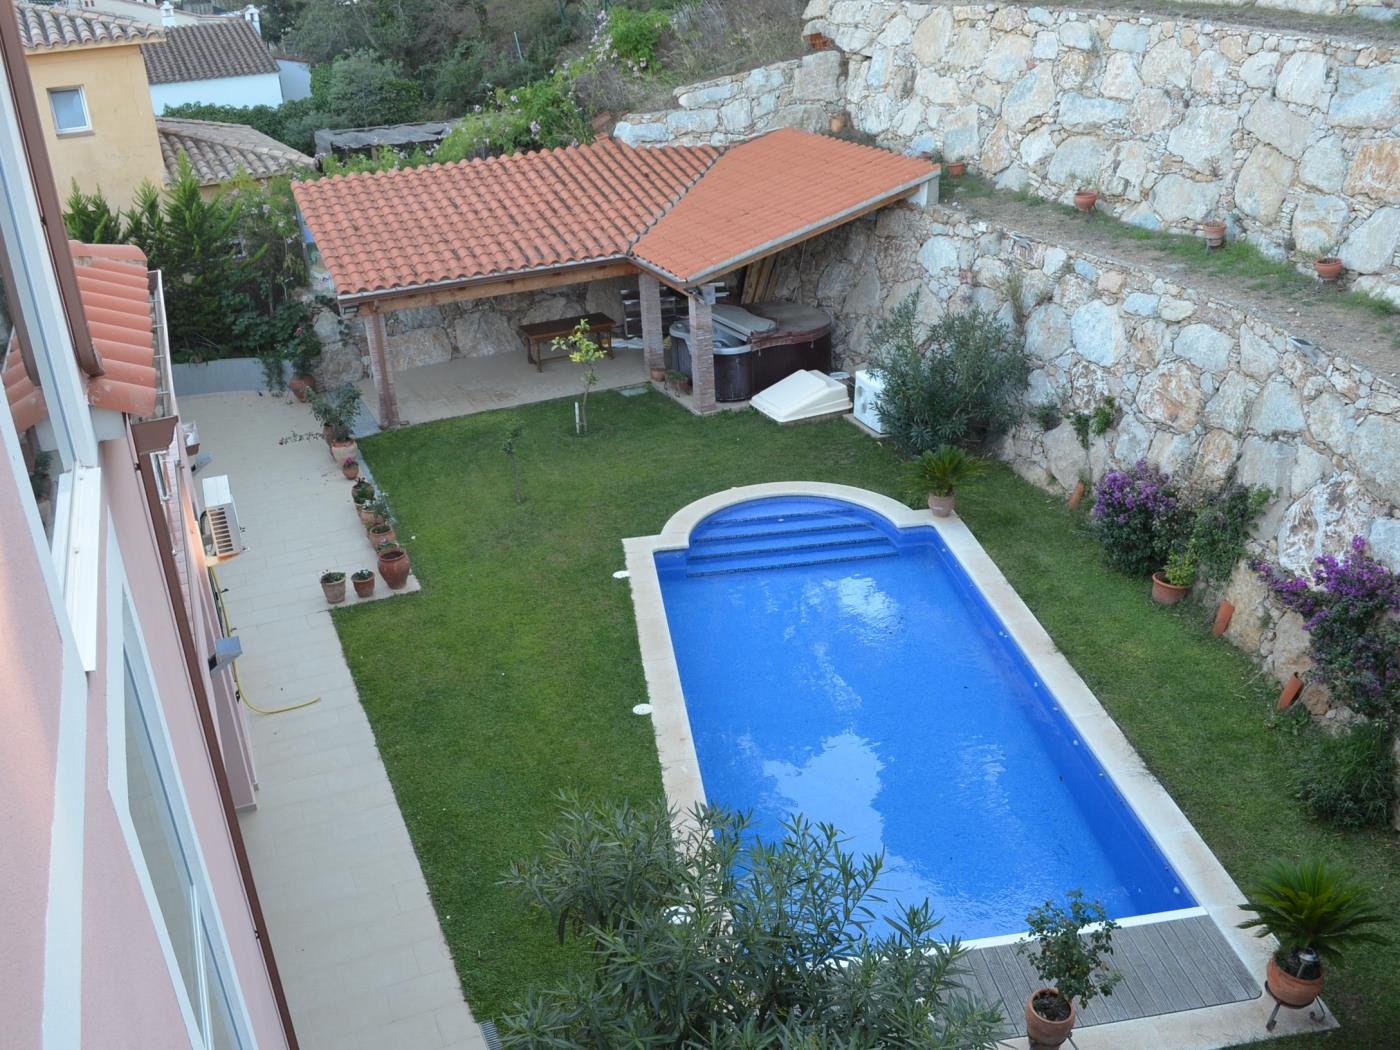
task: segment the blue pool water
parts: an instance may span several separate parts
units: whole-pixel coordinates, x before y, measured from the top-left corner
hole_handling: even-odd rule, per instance
[[[1031,907],[1079,887],[1117,918],[1195,906],[1186,888],[956,560],[930,527],[898,530],[877,514],[841,501],[803,497],[756,500],[726,508],[695,527],[689,549],[656,555],[668,620],[707,799],[754,812],[758,834],[772,838],[784,816],[796,812],[839,826],[857,852],[886,852],[884,888],[891,905],[929,900],[945,934],[967,939],[1019,932]]]

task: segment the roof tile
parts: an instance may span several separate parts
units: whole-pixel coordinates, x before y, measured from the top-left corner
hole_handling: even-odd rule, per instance
[[[312,158],[246,125],[161,117],[156,120],[162,154],[168,174],[173,178],[177,171],[179,154],[185,152],[196,176],[202,185],[210,185],[230,179],[243,171],[256,178],[292,173],[298,169],[315,167]]]
[[[278,73],[278,65],[255,27],[240,17],[227,17],[214,22],[169,27],[162,41],[142,45],[141,49],[150,84],[161,84],[272,73]]]
[[[22,44],[26,49],[35,50],[129,43],[162,39],[162,27],[93,10],[84,10],[65,7],[16,3],[15,10]]]

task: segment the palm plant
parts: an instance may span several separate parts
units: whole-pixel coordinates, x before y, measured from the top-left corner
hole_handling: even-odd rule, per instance
[[[955,445],[944,445],[933,451],[927,451],[909,464],[905,475],[911,501],[918,501],[930,494],[941,497],[951,496],[957,487],[983,475],[986,470],[986,462]]]
[[[1343,865],[1321,859],[1294,861],[1280,859],[1270,864],[1252,886],[1243,910],[1254,912],[1254,917],[1239,924],[1242,929],[1257,928],[1259,936],[1274,935],[1281,945],[1274,958],[1288,973],[1298,974],[1300,954],[1311,951],[1327,964],[1340,965],[1348,951],[1364,944],[1386,944],[1386,938],[1368,928],[1385,922],[1387,917],[1373,905],[1370,891]]]

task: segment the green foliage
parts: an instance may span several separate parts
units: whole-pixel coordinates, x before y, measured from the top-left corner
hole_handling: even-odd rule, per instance
[[[330,124],[328,115],[317,107],[313,99],[307,98],[287,101],[276,107],[264,105],[246,107],[201,103],[186,103],[168,108],[163,115],[168,117],[204,120],[247,125],[280,142],[309,155],[314,151],[314,130]]]
[[[1118,928],[1099,901],[1085,901],[1081,889],[1066,892],[1067,907],[1050,899],[1027,915],[1027,922],[1030,938],[1021,948],[1042,981],[1082,1008],[1099,995],[1111,995],[1122,974],[1106,970],[1104,957],[1113,954],[1112,932]]]
[[[880,413],[887,431],[902,450],[913,456],[949,443],[976,449],[1005,432],[1020,415],[1019,401],[1031,368],[1022,344],[1009,327],[975,306],[959,314],[947,314],[927,329],[917,321],[918,294],[907,297],[872,332],[872,359],[884,374],[885,384],[880,400]]]
[[[1365,721],[1334,734],[1313,727],[1302,734],[1296,758],[1295,796],[1313,816],[1342,828],[1382,827],[1389,823],[1396,798],[1396,766],[1393,731],[1384,723]]]
[[[909,498],[912,503],[924,502],[929,494],[941,497],[951,496],[957,487],[983,476],[986,471],[986,463],[958,446],[944,445],[933,451],[924,452],[909,464],[906,470]]]
[[[620,64],[639,76],[656,68],[657,47],[669,25],[670,17],[668,12],[659,10],[645,10],[616,6],[607,9],[594,45],[594,54],[598,61]]]
[[[70,238],[89,244],[102,244],[121,243],[125,240],[126,224],[120,211],[114,210],[100,192],[84,193],[74,179],[70,193],[64,204],[64,222],[67,233]]]
[[[1106,396],[1090,411],[1076,411],[1071,414],[1070,421],[1081,446],[1088,452],[1091,437],[1102,436],[1116,423],[1118,416],[1118,408],[1115,398],[1111,396]]]
[[[1198,574],[1196,553],[1189,543],[1173,550],[1167,560],[1162,572],[1163,578],[1170,584],[1180,587],[1191,587],[1195,582]]]
[[[1190,545],[1201,573],[1213,582],[1222,582],[1228,579],[1237,563],[1244,557],[1247,537],[1274,495],[1270,488],[1245,486],[1231,479],[1218,489],[1207,493],[1196,502]]]
[[[1062,420],[1062,412],[1058,403],[1051,398],[1033,407],[1031,413],[1033,417],[1042,430],[1047,432],[1056,428]]]
[[[1341,965],[1348,953],[1365,944],[1387,944],[1388,940],[1369,927],[1387,923],[1390,918],[1373,905],[1371,891],[1340,863],[1318,858],[1295,861],[1280,858],[1271,863],[1249,887],[1243,910],[1254,913],[1254,917],[1239,924],[1241,929],[1257,929],[1260,937],[1272,934],[1281,943],[1275,959],[1291,973],[1298,973],[1298,953],[1308,950],[1316,952],[1326,964]]]
[[[361,392],[354,384],[346,383],[324,394],[312,389],[307,389],[307,398],[314,417],[324,427],[330,428],[332,440],[338,442],[351,440],[354,422],[361,402]]]
[[[334,58],[324,79],[323,103],[313,87],[313,98],[322,105],[335,127],[361,127],[394,124],[416,120],[421,116],[423,97],[421,85],[406,76],[401,65],[367,50],[357,50]]]
[[[534,990],[502,1027],[507,1047],[593,1048],[603,1046],[841,1047],[850,1050],[901,1047],[941,1050],[991,1048],[1000,1022],[999,1011],[964,999],[954,985],[966,951],[955,941],[938,941],[926,905],[907,909],[887,933],[875,934],[872,910],[883,859],[851,855],[834,828],[791,817],[775,843],[752,838],[747,817],[714,807],[696,809],[673,838],[672,815],[663,805],[588,807],[566,797],[565,811],[538,858],[514,867],[507,881],[547,915],[561,941],[571,932],[587,943],[596,965],[559,987]]]
[[[440,144],[432,157],[435,161],[448,162],[474,157],[529,149],[550,148],[591,141],[592,129],[574,97],[571,82],[562,72],[551,77],[512,89],[498,88],[480,111],[467,115]]]
[[[588,429],[587,404],[590,390],[599,382],[595,364],[606,356],[598,341],[592,338],[586,321],[580,320],[575,329],[569,336],[555,339],[552,345],[555,350],[567,350],[570,361],[583,366],[582,378],[584,389],[580,413],[580,433],[586,433]]]

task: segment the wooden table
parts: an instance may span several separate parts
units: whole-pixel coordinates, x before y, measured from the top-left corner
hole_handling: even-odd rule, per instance
[[[604,313],[593,313],[585,315],[572,317],[520,326],[519,330],[524,340],[528,359],[541,373],[544,361],[568,356],[568,350],[546,356],[545,351],[550,350],[555,340],[566,338],[577,330],[581,321],[585,325],[587,334],[596,339],[600,347],[610,359],[614,356],[612,344],[612,331],[617,322]]]

